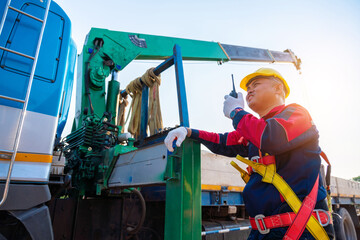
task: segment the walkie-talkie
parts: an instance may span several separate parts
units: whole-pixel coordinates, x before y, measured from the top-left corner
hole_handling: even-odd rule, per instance
[[[232,78],[233,89],[230,93],[229,95],[232,97],[237,98],[238,96],[238,95],[235,88],[233,74],[231,74]]]

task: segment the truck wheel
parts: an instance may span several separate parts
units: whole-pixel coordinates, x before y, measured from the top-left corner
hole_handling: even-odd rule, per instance
[[[31,240],[31,238],[29,234],[24,226],[21,222],[6,211],[0,211],[0,240]]]
[[[335,230],[337,230],[339,231],[336,235],[338,240],[357,240],[357,237],[355,228],[353,222],[349,213],[345,208],[340,208],[339,212],[337,213],[342,217],[339,228]]]

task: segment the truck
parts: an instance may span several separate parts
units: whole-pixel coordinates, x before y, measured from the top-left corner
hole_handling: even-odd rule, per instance
[[[214,61],[224,65],[229,61],[280,63],[290,63],[300,70],[301,60],[290,50],[276,51],[211,42],[92,28],[86,38],[81,54],[77,57],[77,49],[71,37],[71,21],[64,11],[52,0],[43,1],[31,0],[14,1],[0,2],[0,10],[3,14],[0,26],[0,145],[0,239],[226,239],[246,239],[251,229],[242,196],[242,191],[245,184],[237,171],[230,166],[231,159],[200,150],[199,142],[188,139],[173,153],[167,151],[163,141],[168,132],[178,126],[164,127],[158,125],[149,132],[148,127],[154,109],[149,106],[157,89],[147,84],[144,74],[136,80],[140,89],[132,93],[127,86],[121,86],[116,75],[133,62],[137,60],[161,60],[162,62],[151,70],[153,80],[173,66],[175,70],[174,86],[177,90],[179,117],[179,126],[190,127],[187,103],[183,61]],[[337,239],[357,239],[360,227],[359,220],[360,184],[353,181],[332,177],[330,186],[333,217]],[[125,132],[125,126],[120,120],[119,101],[124,101],[129,94],[134,100],[138,93],[138,111],[133,110],[133,116],[139,119],[136,131],[131,134]],[[68,117],[77,60],[77,68],[75,116],[71,133],[63,138],[62,134]]]

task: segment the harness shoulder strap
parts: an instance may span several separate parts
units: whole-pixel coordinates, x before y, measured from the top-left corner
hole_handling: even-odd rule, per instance
[[[293,222],[289,228],[288,229],[284,237],[284,239],[299,239],[304,230],[309,219],[310,218],[315,207],[317,197],[319,181],[319,176],[318,176],[314,185],[310,193],[304,200]]]

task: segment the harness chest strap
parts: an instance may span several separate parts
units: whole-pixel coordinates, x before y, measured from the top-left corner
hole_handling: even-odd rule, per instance
[[[231,161],[230,164],[236,169],[240,172],[241,176],[245,183],[247,183],[250,179],[250,177],[253,172],[253,168],[251,167],[247,167],[246,169],[247,171],[244,170],[240,167],[233,161]],[[266,156],[254,159],[252,159],[252,161],[256,161],[257,163],[261,163],[265,165],[275,164],[275,157],[273,156],[268,155]],[[270,175],[272,178],[272,173]]]
[[[270,155],[264,155],[266,156],[255,157],[257,158],[252,158],[251,161],[259,163],[266,165],[275,164],[275,157]],[[249,167],[246,168],[248,172],[249,176],[250,175],[254,172],[253,168],[249,166]],[[259,154],[261,153],[259,150]]]
[[[250,160],[244,158],[237,154],[237,159],[242,162],[243,162],[253,168],[259,174],[263,177],[262,181],[273,184],[277,189],[291,208],[297,215],[302,205],[301,202],[293,191],[288,184],[284,181],[280,175],[276,173],[276,169],[275,164],[266,165],[259,163],[255,163]],[[324,229],[316,219],[314,216],[310,215],[310,217],[307,222],[306,227],[311,234],[317,239],[321,240],[330,239]],[[288,235],[286,239],[297,239],[289,237]]]

